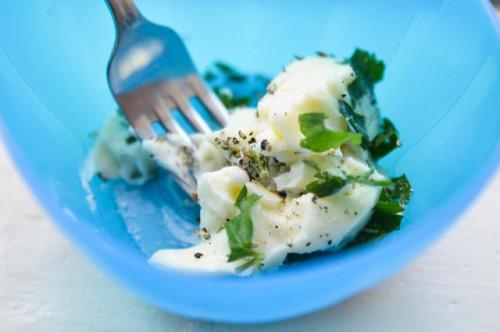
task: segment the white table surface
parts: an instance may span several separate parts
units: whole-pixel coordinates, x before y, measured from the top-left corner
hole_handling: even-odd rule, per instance
[[[0,148],[0,331],[10,332],[19,331],[200,331],[303,331],[438,332],[495,332],[500,331],[500,170],[468,210],[448,233],[423,255],[410,265],[382,284],[340,304],[308,316],[280,323],[255,326],[234,326],[192,321],[163,312],[146,303],[118,285],[88,260],[68,241],[45,215],[33,198],[10,161],[3,147]]]
[[[341,304],[305,317],[277,324],[240,327],[190,321],[161,311],[145,303],[118,285],[95,266],[72,245],[43,213],[15,170],[4,149],[0,147],[0,331],[256,331],[361,331],[382,332],[447,331],[462,332],[481,331],[500,332],[500,169],[481,195],[450,231],[434,246],[412,264],[382,284]]]

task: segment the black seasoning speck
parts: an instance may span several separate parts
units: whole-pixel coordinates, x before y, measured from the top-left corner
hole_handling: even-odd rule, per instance
[[[239,140],[235,137],[233,137],[232,140],[233,144],[239,144]]]
[[[252,144],[256,142],[256,139],[253,137],[251,137],[248,142],[250,144]]]
[[[306,243],[306,247],[309,247],[311,244],[311,242],[307,242],[309,243]]]
[[[290,249],[291,248],[294,246],[290,243],[287,243],[287,245]]]
[[[269,144],[268,140],[267,139],[263,139],[265,140],[262,140],[260,145],[261,149],[262,150],[266,150]]]
[[[285,198],[287,197],[287,193],[284,191],[278,191],[278,193],[277,193],[280,197],[284,199]]]
[[[141,174],[139,170],[135,169],[130,173],[129,177],[131,180],[135,180],[140,178],[141,176]]]
[[[332,240],[330,240],[327,242],[329,246],[330,245],[332,244]]]
[[[130,145],[136,142],[137,142],[137,138],[134,136],[131,135],[127,137],[126,140],[126,144]]]
[[[199,259],[204,255],[202,253],[198,252],[197,251],[194,255],[195,258]]]
[[[342,94],[341,96],[342,98],[346,98],[346,94]]]
[[[274,228],[277,229],[280,227],[277,225],[275,225]]]
[[[245,140],[247,137],[240,129],[238,132],[238,134],[240,137],[240,138]]]
[[[312,201],[315,205],[317,202],[317,196],[315,195],[313,195],[311,201],[312,199]]]
[[[356,211],[354,211],[354,215],[358,215],[358,212]]]

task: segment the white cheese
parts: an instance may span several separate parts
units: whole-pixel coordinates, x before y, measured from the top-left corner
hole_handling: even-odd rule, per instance
[[[367,154],[356,147],[346,146],[321,153],[316,153],[300,146],[300,142],[304,137],[299,128],[299,114],[311,112],[322,112],[328,115],[325,125],[333,131],[348,131],[347,123],[338,110],[339,100],[349,101],[347,86],[356,78],[351,67],[327,57],[312,57],[292,63],[271,82],[267,93],[259,103],[257,111],[246,108],[233,111],[226,128],[209,135],[210,139],[232,166],[225,166],[221,160],[199,173],[198,194],[201,207],[201,227],[204,237],[200,243],[190,248],[158,250],[149,260],[153,265],[207,273],[237,273],[237,268],[246,262],[245,258],[228,263],[228,256],[231,252],[225,224],[240,213],[234,202],[244,185],[249,193],[260,197],[250,211],[253,228],[252,249],[264,255],[263,268],[271,268],[282,264],[289,253],[301,254],[330,249],[339,249],[368,222],[381,191],[380,187],[355,183],[346,185],[336,194],[321,198],[306,192],[306,186],[316,179],[315,174],[320,170],[341,177],[363,175],[371,169],[366,159]],[[247,163],[256,163],[250,167],[261,167],[259,156],[266,158],[263,163],[276,163],[276,168],[256,175],[249,171]],[[376,171],[370,177],[375,180],[383,180],[386,176]],[[372,107],[365,103],[361,107]]]

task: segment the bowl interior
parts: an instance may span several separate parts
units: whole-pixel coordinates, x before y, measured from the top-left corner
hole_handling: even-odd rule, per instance
[[[137,4],[145,16],[158,23],[171,26],[181,34],[201,71],[215,60],[227,61],[246,72],[259,72],[272,77],[296,55],[308,55],[320,50],[347,58],[356,46],[372,51],[386,62],[386,76],[376,90],[383,115],[390,117],[400,131],[403,147],[381,162],[391,175],[407,174],[415,191],[401,230],[377,242],[339,254],[322,255],[313,259],[249,278],[192,276],[175,271],[158,271],[146,265],[147,256],[158,248],[186,246],[197,240],[192,236],[198,207],[186,203],[184,195],[166,175],[142,188],[134,188],[120,182],[113,183],[91,182],[91,188],[96,196],[96,212],[90,208],[87,191],[81,183],[80,173],[92,140],[89,136],[117,106],[107,87],[105,71],[115,38],[114,26],[104,1],[8,1],[3,6],[0,34],[0,124],[4,137],[19,167],[41,201],[57,223],[92,257],[120,280],[163,308],[191,317],[240,322],[268,321],[304,313],[338,301],[377,282],[411,259],[442,231],[470,201],[498,163],[500,152],[500,64],[499,31],[484,3],[473,1],[306,1],[213,1],[137,0]]]

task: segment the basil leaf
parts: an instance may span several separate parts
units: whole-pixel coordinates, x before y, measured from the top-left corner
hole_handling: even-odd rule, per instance
[[[319,197],[324,197],[333,195],[336,193],[346,185],[346,180],[341,177],[333,175],[326,171],[322,171],[315,174],[315,178],[319,179],[307,184],[305,189],[307,192],[312,193]]]
[[[241,259],[248,259],[245,263],[238,268],[238,271],[242,271],[252,266],[258,267],[263,259],[263,254],[257,252],[252,248],[253,228],[253,224],[250,213],[252,208],[260,198],[260,197],[254,194],[250,195],[247,195],[247,190],[245,185],[240,192],[236,200],[235,204],[240,210],[239,214],[229,221],[225,226],[231,251],[228,257],[228,262],[235,261]]]
[[[330,130],[325,126],[324,121],[327,117],[326,114],[318,112],[314,112],[310,113],[299,114],[299,123],[300,129],[305,138],[301,140],[300,145],[303,147],[315,152],[323,152],[331,149],[340,147],[344,143],[349,142],[353,144],[360,145],[362,136],[358,134],[349,132],[337,132]]]
[[[380,132],[373,140],[370,145],[369,149],[372,156],[375,160],[382,158],[401,145],[398,132],[392,122],[386,118],[384,118],[381,127]]]

